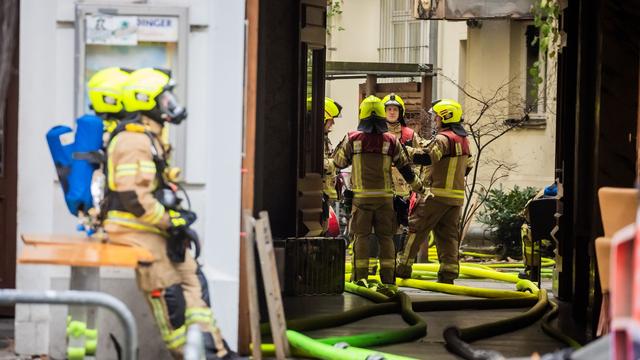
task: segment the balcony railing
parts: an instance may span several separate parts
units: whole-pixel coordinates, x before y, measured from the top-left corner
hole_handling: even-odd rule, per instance
[[[507,18],[527,20],[532,19],[531,9],[533,4],[533,0],[476,0],[472,1],[468,0],[414,0],[414,17],[418,19],[433,19],[456,20],[481,19],[494,19]]]

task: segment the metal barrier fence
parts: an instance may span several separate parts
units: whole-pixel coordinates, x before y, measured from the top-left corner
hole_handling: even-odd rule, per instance
[[[138,357],[138,347],[137,326],[133,315],[123,302],[116,298],[108,294],[99,292],[87,291],[27,291],[2,289],[0,292],[0,306],[9,306],[22,303],[35,304],[66,305],[77,305],[96,306],[106,308],[115,314],[122,324],[125,332],[124,347],[125,351],[123,355],[125,360],[136,360]]]

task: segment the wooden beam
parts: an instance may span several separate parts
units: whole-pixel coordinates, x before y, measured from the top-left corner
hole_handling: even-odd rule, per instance
[[[326,75],[351,74],[369,74],[382,75],[411,76],[420,76],[426,73],[431,73],[434,67],[430,64],[414,64],[392,63],[355,62],[326,62]]]
[[[91,242],[83,243],[70,242],[66,244],[52,243],[49,244],[43,243],[35,245],[24,245],[20,256],[17,263],[24,264],[63,265],[85,267],[99,267],[106,266],[136,268],[141,263],[150,264],[154,259],[151,253],[146,249],[132,246]]]
[[[284,360],[290,355],[289,345],[286,333],[286,321],[283,306],[273,243],[268,214],[266,211],[261,211],[255,227],[256,235],[256,240],[261,268],[269,316],[269,321],[272,336],[275,347],[277,360]]]
[[[242,235],[247,235],[242,231],[240,241],[240,279],[239,293],[238,332],[238,345],[237,343],[238,352],[243,355],[249,355],[250,351],[251,337],[251,331],[250,327],[245,325],[250,323],[250,314],[248,278],[249,274],[246,268],[247,262],[246,263],[247,254],[250,250],[246,246],[244,237]],[[243,218],[241,226],[245,226]]]
[[[257,79],[258,57],[258,32],[259,0],[247,0],[247,14],[248,30],[246,54],[247,58],[246,71],[245,96],[245,116],[244,139],[243,175],[242,194],[242,209],[252,209],[254,197],[254,181],[256,126]]]
[[[421,85],[421,103],[422,111],[426,112],[430,109],[432,100],[432,83],[433,77],[430,75],[423,75]],[[427,134],[430,134],[432,130],[432,125],[431,121],[427,121],[423,126],[425,126]]]
[[[377,92],[388,93],[393,92],[397,94],[405,92],[408,93],[416,93],[420,91],[420,83],[416,82],[411,82],[399,83],[396,82],[392,83],[379,83],[377,86]]]
[[[375,95],[377,87],[377,76],[374,74],[367,74],[366,87],[366,96]]]
[[[247,58],[245,71],[246,75],[244,99],[245,103],[244,126],[244,146],[242,166],[242,189],[241,202],[242,210],[253,214],[254,193],[255,155],[256,119],[257,81],[258,53],[258,36],[259,0],[246,0],[247,38],[245,53]],[[249,347],[251,339],[251,332],[249,327],[241,325],[250,323],[248,296],[247,273],[245,259],[246,252],[254,249],[246,249],[244,240],[241,235],[240,244],[240,275],[239,298],[239,312],[238,343],[238,351],[245,355],[249,354]],[[242,214],[238,214],[241,218],[241,229],[245,226]]]
[[[254,250],[255,246],[255,220],[249,211],[245,211],[243,217],[245,235],[243,240],[245,251],[244,258],[246,266],[245,272],[246,276],[247,293],[250,323],[252,352],[252,360],[262,360],[261,343],[260,320],[260,314],[257,283],[256,279],[255,256]]]

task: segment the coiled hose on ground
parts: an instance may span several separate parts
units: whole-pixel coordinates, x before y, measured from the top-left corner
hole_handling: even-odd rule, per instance
[[[413,341],[426,336],[427,324],[416,312],[474,309],[515,308],[533,306],[527,311],[511,318],[467,328],[448,327],[444,333],[447,349],[467,359],[495,359],[504,358],[498,352],[473,349],[469,342],[516,330],[529,325],[543,316],[548,306],[552,304],[552,312],[546,315],[542,327],[551,336],[572,346],[580,346],[576,342],[551,327],[548,322],[558,310],[556,305],[548,302],[546,290],[540,290],[531,281],[519,279],[516,274],[497,271],[498,265],[510,265],[504,267],[517,268],[517,264],[489,264],[463,263],[460,267],[460,275],[471,278],[485,278],[515,284],[516,290],[501,290],[444,284],[417,279],[397,279],[397,285],[400,286],[481,298],[452,301],[448,300],[411,301],[408,295],[403,292],[393,301],[384,295],[367,288],[346,281],[345,290],[372,300],[375,304],[367,305],[341,313],[295,319],[287,321],[287,336],[292,347],[293,355],[322,359],[409,359],[411,358],[364,349],[366,347],[380,346]],[[402,329],[374,332],[345,336],[313,339],[298,332],[316,330],[344,325],[370,317],[398,312],[409,326]],[[414,264],[414,277],[420,277],[426,274],[437,274],[439,264]],[[275,350],[272,344],[262,344],[262,353],[268,356],[274,354]],[[264,335],[269,333],[268,324],[263,324],[261,329]],[[553,266],[553,261],[543,261],[543,266]],[[380,281],[378,276],[370,276],[370,282]],[[347,264],[347,274],[351,265]]]
[[[414,341],[427,335],[427,324],[420,316],[413,311],[411,300],[407,294],[400,292],[397,301],[392,303],[383,303],[366,307],[365,311],[352,311],[346,316],[356,321],[367,317],[397,312],[399,308],[403,320],[410,325],[404,329],[384,331],[337,337],[332,337],[314,340],[320,343],[329,345],[344,344],[349,344],[349,348],[354,347],[364,347],[379,346]],[[325,328],[320,325],[337,324],[344,323],[340,316],[323,316],[296,322],[294,321],[287,322],[288,329],[299,329],[296,325],[303,325],[307,330]],[[381,300],[380,294],[368,289],[357,286],[351,283],[345,283],[346,291],[358,291],[359,294],[371,299],[389,301],[385,295]],[[275,350],[271,344],[262,346],[262,351],[270,353]]]
[[[506,319],[471,327],[463,328],[452,326],[445,329],[443,335],[448,350],[466,359],[479,360],[500,359],[505,357],[496,352],[492,351],[474,349],[467,343],[477,340],[498,335],[509,332],[528,326],[535,322],[543,316],[548,305],[547,291],[543,289],[539,291],[537,303],[525,313]]]

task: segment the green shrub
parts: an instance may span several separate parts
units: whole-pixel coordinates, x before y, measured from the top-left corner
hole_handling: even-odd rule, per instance
[[[502,187],[490,190],[484,204],[484,209],[479,212],[478,221],[488,226],[491,230],[497,249],[498,254],[505,257],[521,258],[522,255],[520,233],[524,219],[522,212],[527,202],[535,196],[538,190],[532,187],[521,188],[516,185],[512,190],[508,191],[503,190]]]

